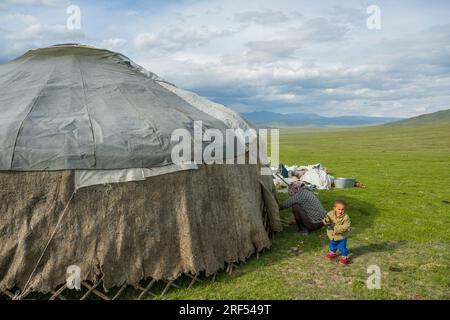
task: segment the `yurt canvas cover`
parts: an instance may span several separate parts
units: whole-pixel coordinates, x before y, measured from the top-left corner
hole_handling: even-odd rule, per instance
[[[141,168],[171,164],[171,134],[175,129],[184,128],[192,130],[194,120],[201,121],[205,130],[212,128],[222,130],[229,128],[248,129],[248,125],[237,114],[226,108],[178,88],[158,78],[155,74],[145,71],[120,54],[84,46],[57,46],[31,51],[11,62],[0,67],[0,103],[1,107],[0,126],[0,170],[17,170],[21,171],[38,170]]]

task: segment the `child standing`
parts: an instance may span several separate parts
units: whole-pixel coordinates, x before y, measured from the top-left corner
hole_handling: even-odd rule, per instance
[[[331,260],[337,256],[336,252],[339,250],[341,254],[339,261],[340,264],[345,265],[349,263],[348,255],[347,242],[347,238],[349,233],[350,225],[350,218],[345,212],[347,205],[343,200],[335,200],[333,210],[327,213],[326,217],[323,220],[323,224],[327,226],[327,234],[330,240],[329,247],[329,251],[326,256],[326,259]]]

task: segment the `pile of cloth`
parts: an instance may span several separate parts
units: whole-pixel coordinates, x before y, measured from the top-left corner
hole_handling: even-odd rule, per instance
[[[302,183],[307,187],[311,189],[326,190],[330,189],[334,181],[334,177],[328,173],[327,169],[319,163],[305,166],[287,166],[280,164],[278,168],[272,168],[274,175],[274,183],[277,188],[283,188],[288,186],[286,185],[293,182],[298,181]]]

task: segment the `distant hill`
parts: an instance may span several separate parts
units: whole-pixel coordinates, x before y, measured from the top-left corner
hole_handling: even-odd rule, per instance
[[[386,117],[351,116],[330,117],[326,117],[313,114],[303,113],[283,114],[266,111],[262,111],[258,112],[253,112],[241,113],[242,116],[258,127],[339,127],[362,126],[376,125],[400,120],[402,118]]]
[[[390,125],[421,125],[437,123],[441,123],[450,122],[450,109],[446,109],[448,110],[444,110],[432,113],[426,114],[421,115],[416,117],[406,119],[387,124]]]

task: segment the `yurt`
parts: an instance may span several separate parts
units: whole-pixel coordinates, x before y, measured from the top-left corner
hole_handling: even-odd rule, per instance
[[[281,230],[272,178],[261,174],[261,164],[239,164],[173,163],[171,153],[174,143],[171,139],[172,132],[180,128],[193,132],[195,121],[201,121],[204,129],[248,129],[252,126],[233,111],[165,81],[118,53],[83,45],[58,45],[29,51],[16,59],[0,66],[0,291],[24,294],[53,292],[67,281],[68,267],[77,266],[82,281],[94,284],[101,278],[104,289],[137,285],[144,279],[171,281],[183,275],[214,274],[230,263],[242,261],[270,246],[270,233]]]

